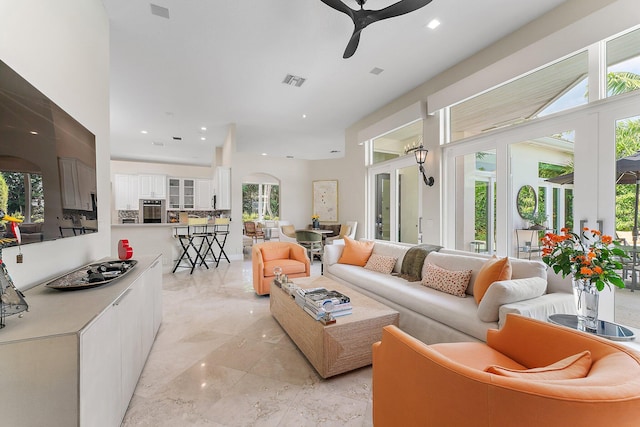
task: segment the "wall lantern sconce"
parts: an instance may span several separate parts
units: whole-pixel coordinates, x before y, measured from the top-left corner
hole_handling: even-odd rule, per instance
[[[416,161],[419,166],[419,170],[422,175],[425,185],[430,186],[434,185],[434,177],[426,177],[424,166],[423,166],[427,158],[428,150],[424,148],[421,142],[419,146],[410,147],[405,148],[405,154],[412,152],[414,153]]]

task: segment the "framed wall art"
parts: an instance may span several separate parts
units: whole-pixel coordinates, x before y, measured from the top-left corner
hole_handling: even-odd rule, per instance
[[[319,220],[323,222],[338,222],[338,180],[320,180],[316,181],[313,181],[313,213],[319,215]]]

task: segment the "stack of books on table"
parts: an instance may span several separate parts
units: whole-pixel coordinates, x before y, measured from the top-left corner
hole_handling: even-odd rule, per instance
[[[326,313],[330,313],[334,317],[344,316],[352,313],[352,308],[349,297],[337,291],[331,290],[331,291],[324,288],[312,289],[305,290],[304,295],[296,296],[296,299],[299,305],[298,297],[304,301],[303,309],[316,320],[320,320]]]

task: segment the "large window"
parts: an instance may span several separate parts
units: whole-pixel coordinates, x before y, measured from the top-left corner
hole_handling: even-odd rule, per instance
[[[608,96],[612,96],[640,89],[640,30],[636,30],[608,41],[606,45],[607,83],[607,92]]]
[[[371,142],[372,150],[371,163],[375,164],[405,156],[405,149],[418,143],[422,140],[422,120],[417,121],[375,138]]]
[[[265,182],[254,183],[246,182],[242,184],[243,222],[248,221],[278,220],[280,216],[280,187],[277,183]]]
[[[534,118],[586,104],[588,64],[588,53],[584,51],[469,99],[450,107],[450,140],[454,141],[473,136],[489,131],[525,122]]]

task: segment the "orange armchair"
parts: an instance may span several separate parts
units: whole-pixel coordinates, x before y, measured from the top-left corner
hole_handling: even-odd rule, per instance
[[[310,261],[307,255],[305,248],[295,243],[289,242],[276,242],[272,241],[253,245],[252,251],[253,284],[255,291],[258,295],[270,294],[270,286],[275,276],[273,272],[274,267],[278,266],[282,268],[283,274],[286,274],[289,278],[306,277],[310,276]]]
[[[540,426],[549,427],[574,425],[605,426],[636,426],[640,421],[640,355],[624,346],[590,334],[510,313],[502,330],[489,330],[486,344],[477,342],[426,345],[393,326],[384,327],[382,341],[373,345],[373,419],[375,427],[396,426]],[[591,352],[592,365],[585,378],[554,380],[536,380],[506,377],[484,372],[488,366],[497,365],[513,369],[526,369],[546,366],[586,350]]]

